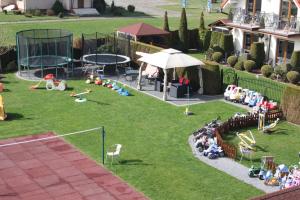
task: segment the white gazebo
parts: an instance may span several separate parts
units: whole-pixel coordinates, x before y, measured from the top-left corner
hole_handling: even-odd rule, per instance
[[[144,63],[146,63],[156,67],[162,68],[164,72],[164,81],[163,96],[163,100],[166,101],[167,99],[167,70],[169,69],[178,68],[182,68],[194,66],[202,66],[205,64],[204,63],[197,59],[193,57],[183,53],[180,51],[173,49],[169,48],[171,49],[165,49],[159,52],[153,54],[149,54],[138,52],[137,51],[137,55],[141,55],[142,57],[137,60],[142,62],[139,72],[138,83],[138,88],[140,91],[141,87],[142,70]]]

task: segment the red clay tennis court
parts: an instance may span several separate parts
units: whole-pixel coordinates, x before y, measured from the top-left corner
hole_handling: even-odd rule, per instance
[[[127,200],[136,200],[149,199],[142,194],[138,192],[133,188],[107,170],[90,159],[64,140],[59,138],[15,145],[0,148],[0,199],[3,200],[114,200],[118,199]],[[52,133],[9,139],[0,141],[0,145],[14,142],[18,142],[49,137],[55,135]]]

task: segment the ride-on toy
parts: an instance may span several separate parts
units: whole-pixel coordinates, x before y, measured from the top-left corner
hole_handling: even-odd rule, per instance
[[[254,95],[255,92],[250,90],[249,89],[248,93],[247,93],[243,103],[244,105],[248,105],[250,101],[251,100],[253,95]]]
[[[66,82],[64,80],[60,80],[62,81],[55,79],[55,76],[52,74],[47,74],[44,78],[43,80],[42,80],[37,84],[33,86],[31,86],[31,89],[37,89],[41,83],[45,80],[46,82],[46,89],[49,90],[57,90],[62,91],[66,90],[67,86]]]
[[[229,100],[230,95],[234,89],[234,88],[238,87],[235,85],[228,85],[226,89],[225,88],[224,97],[225,100]]]
[[[83,97],[86,93],[87,94],[91,93],[91,90],[90,89],[86,89],[86,91],[81,93],[76,94],[75,92],[74,94],[74,92],[69,95],[72,97],[77,97],[75,100],[75,102],[82,103],[87,101],[87,99]]]
[[[240,102],[242,98],[243,94],[242,96],[242,90],[244,90],[240,87],[236,87],[231,93],[229,99],[231,101],[236,102]]]

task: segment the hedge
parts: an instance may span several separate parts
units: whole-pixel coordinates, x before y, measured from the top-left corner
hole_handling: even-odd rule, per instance
[[[209,30],[208,29],[205,33],[203,40],[203,47],[204,51],[207,51],[208,50],[210,46],[211,38],[212,31]]]
[[[255,42],[251,44],[250,50],[250,54],[251,60],[255,61],[256,63],[256,69],[257,69],[261,68],[264,63],[265,58],[265,54],[264,47],[265,46],[263,42]]]
[[[191,89],[195,92],[199,90],[200,86],[199,74],[198,70],[199,70],[197,66],[192,66],[194,67],[182,68],[176,68],[176,73],[177,77],[184,77],[190,80]]]
[[[292,54],[291,60],[290,64],[292,68],[292,70],[300,72],[300,51],[294,51]]]
[[[0,47],[2,49],[1,52],[4,52],[0,54],[0,72],[5,72],[6,70],[7,65],[12,61],[16,61],[17,59],[17,57],[15,47]],[[7,50],[2,50],[5,49]]]
[[[219,39],[221,39],[220,44],[220,46],[227,55],[226,55],[227,57],[231,55],[234,50],[233,37],[231,34],[222,34],[222,37]]]
[[[205,61],[205,65],[202,69],[203,75],[202,73],[203,81],[203,86],[204,94],[213,95],[221,94],[222,92],[222,80],[220,71],[220,67],[218,63],[209,61]]]
[[[220,46],[221,42],[220,43],[221,39],[222,35],[223,37],[223,33],[219,32],[213,32],[215,31],[211,32],[211,34],[210,47],[219,46]]]
[[[285,89],[282,99],[281,108],[287,121],[298,124],[300,125],[300,88],[298,87],[297,87],[290,86]]]
[[[188,35],[189,41],[188,39],[189,44],[188,47],[189,49],[193,49],[202,50],[203,48],[200,39],[199,33],[199,29],[195,28],[197,29],[194,29],[188,30]]]

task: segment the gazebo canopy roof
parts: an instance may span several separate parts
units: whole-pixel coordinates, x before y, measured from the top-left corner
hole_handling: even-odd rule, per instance
[[[122,32],[128,34],[133,35],[138,37],[143,36],[161,35],[166,35],[170,33],[168,32],[163,30],[155,27],[151,25],[143,23],[139,23],[135,24],[124,27],[118,29],[118,32]]]
[[[143,56],[137,60],[144,62],[157,67],[164,69],[177,68],[195,66],[202,66],[205,64],[204,63],[197,59],[193,57],[183,53],[180,51],[173,49],[165,49],[161,51],[153,54],[147,54],[139,52],[137,52],[137,54]]]

